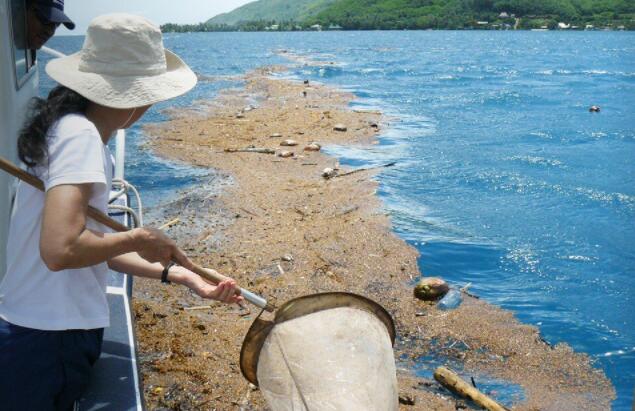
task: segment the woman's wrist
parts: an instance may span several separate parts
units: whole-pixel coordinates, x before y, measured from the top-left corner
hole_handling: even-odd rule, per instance
[[[133,252],[137,251],[142,240],[142,232],[139,228],[135,228],[130,230],[125,233],[126,237],[125,246],[127,252]]]
[[[173,265],[168,271],[167,280],[173,283],[181,285],[188,286],[190,277],[191,277],[192,273],[188,270],[183,267],[177,265]]]

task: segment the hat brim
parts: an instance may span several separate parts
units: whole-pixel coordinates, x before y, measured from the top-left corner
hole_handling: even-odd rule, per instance
[[[54,7],[43,7],[36,5],[38,10],[49,22],[63,24],[67,29],[72,30],[75,28],[75,24],[63,11],[58,9]]]
[[[158,75],[148,76],[115,76],[84,72],[79,69],[80,59],[80,53],[52,60],[46,65],[46,73],[61,85],[73,90],[93,102],[107,107],[123,109],[142,107],[177,97],[191,90],[197,84],[197,77],[192,71],[178,56],[166,49],[165,53],[167,65],[167,72]]]

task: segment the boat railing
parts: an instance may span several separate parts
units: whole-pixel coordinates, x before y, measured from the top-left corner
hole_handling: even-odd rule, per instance
[[[53,57],[57,58],[66,57],[66,55],[58,51],[48,47],[44,46],[42,46],[41,51]]]
[[[141,227],[143,226],[143,209],[141,199],[138,191],[135,187],[124,180],[117,179],[113,179],[112,186],[113,186],[113,190],[110,195],[110,201],[108,206],[109,210],[118,211],[123,211],[131,216],[134,228]],[[125,204],[130,204],[129,198],[130,196],[130,191],[135,196],[136,204],[136,210],[128,205],[115,204],[116,200],[125,195],[128,199]]]

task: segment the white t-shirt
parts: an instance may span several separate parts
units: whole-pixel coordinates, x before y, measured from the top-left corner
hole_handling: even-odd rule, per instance
[[[14,325],[43,330],[89,329],[109,327],[109,311],[106,295],[108,268],[106,263],[79,269],[71,269],[53,272],[48,269],[40,256],[39,246],[45,193],[21,182],[18,186],[10,226],[7,249],[7,272],[0,286],[0,317]],[[72,114],[62,117],[48,132],[48,156],[42,165],[35,168],[35,174],[43,180],[46,191],[58,185],[94,183],[89,204],[103,212],[107,212],[107,205],[112,179],[112,157],[108,148],[104,145],[94,124],[83,115]],[[108,232],[107,228],[89,219],[86,227],[102,232]]]

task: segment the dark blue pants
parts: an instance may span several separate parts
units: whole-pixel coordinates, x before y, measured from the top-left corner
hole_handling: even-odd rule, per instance
[[[79,399],[87,386],[92,366],[100,355],[104,329],[85,330],[46,331],[20,327],[0,319],[0,408],[4,411],[65,411],[72,410],[74,402]]]

